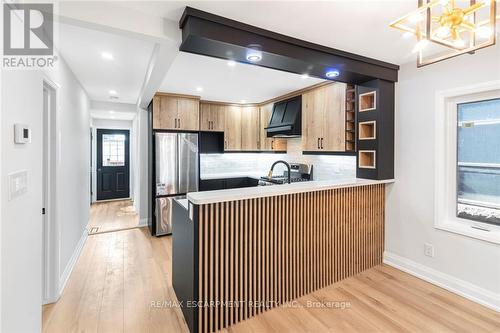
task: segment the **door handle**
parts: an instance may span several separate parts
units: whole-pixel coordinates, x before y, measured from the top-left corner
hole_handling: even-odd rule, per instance
[[[324,149],[323,144],[323,139],[325,138],[321,138],[321,149]]]

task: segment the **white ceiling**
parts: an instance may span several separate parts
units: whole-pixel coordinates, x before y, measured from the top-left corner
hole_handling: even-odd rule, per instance
[[[389,27],[389,23],[417,7],[417,0],[337,0],[335,1],[174,1],[162,2],[138,1],[122,2],[119,6],[125,6],[150,15],[161,16],[176,21],[180,19],[185,6],[189,6],[290,36],[342,50],[397,64],[402,64],[415,60],[415,55],[410,52],[415,42],[412,38],[404,39],[399,31]]]
[[[416,8],[416,0],[337,0],[333,1],[124,1],[101,2],[107,5],[106,12],[116,10],[120,27],[139,36],[143,26],[131,18],[122,18],[120,9],[131,11],[151,22],[164,22],[163,17],[175,28],[174,22],[178,22],[186,5],[266,29],[315,43],[397,64],[415,62],[415,55],[411,51],[415,43],[413,38],[403,38],[400,32],[388,26],[390,22]],[[136,104],[138,100],[155,44],[149,39],[139,39],[60,23],[60,39],[58,49],[86,90],[92,100],[109,101],[109,90],[116,90],[119,98],[116,102]],[[168,72],[159,90],[186,94],[200,95],[203,99],[233,102],[259,102],[316,83],[318,79],[301,80],[297,75],[239,63],[233,68],[228,68],[225,61],[201,56],[179,53]],[[101,58],[101,52],[111,52],[115,58],[112,62]],[[164,71],[156,72],[158,83],[164,76]],[[85,8],[77,7],[82,14],[85,22]],[[172,53],[177,52],[177,47],[172,44]],[[198,86],[204,87],[202,92],[195,91]],[[164,31],[167,26],[154,25]],[[100,16],[89,10],[91,17]],[[162,58],[165,64],[171,60]],[[103,20],[102,25],[106,25],[108,21]]]
[[[88,94],[91,100],[106,101],[115,101],[123,103],[136,103],[145,78],[148,65],[153,51],[154,42],[135,39],[101,31],[89,29],[67,24],[59,24],[59,42],[57,48]],[[106,60],[101,57],[101,52],[110,52],[115,60]],[[115,100],[110,99],[109,90],[115,90],[119,98]]]
[[[130,104],[114,102],[104,102],[92,100],[90,104],[90,112],[91,118],[95,119],[126,120],[133,120],[137,113],[137,108],[135,104]]]
[[[299,75],[247,64],[237,63],[234,67],[227,66],[228,62],[220,59],[183,52],[179,52],[171,66],[159,90],[165,92],[195,95],[200,96],[204,100],[240,103],[243,99],[247,103],[258,103],[310,86],[323,81],[316,78],[303,78]],[[200,92],[195,89],[199,87],[204,89]]]

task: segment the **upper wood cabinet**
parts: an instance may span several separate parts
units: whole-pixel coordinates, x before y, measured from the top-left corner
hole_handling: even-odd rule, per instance
[[[225,116],[224,139],[224,149],[228,151],[232,150],[237,151],[241,150],[242,146],[242,135],[241,131],[242,125],[241,119],[242,114],[241,111],[241,107],[237,106],[230,106],[225,107]]]
[[[259,129],[260,127],[259,108],[252,106],[241,107],[241,150],[246,151],[254,151],[259,150],[260,133]]]
[[[326,91],[325,123],[325,127],[323,136],[322,149],[328,151],[345,151],[345,107],[346,85],[343,83],[337,83],[325,87]]]
[[[346,86],[342,83],[334,83],[319,87],[303,94],[302,99],[302,141],[304,151],[345,151],[345,94]]]
[[[268,138],[267,133],[265,129],[269,124],[272,113],[274,103],[270,103],[261,106],[259,112],[260,110],[260,126],[259,130],[260,134],[260,145],[259,150],[264,151],[286,151],[287,147],[287,143],[286,139],[278,138]]]
[[[153,99],[153,129],[178,130],[186,130],[195,131],[199,130],[199,99],[195,98],[170,95],[157,94]]]
[[[200,130],[205,131],[216,131],[221,132],[225,130],[225,118],[226,110],[227,106],[220,104],[216,104],[200,102]]]

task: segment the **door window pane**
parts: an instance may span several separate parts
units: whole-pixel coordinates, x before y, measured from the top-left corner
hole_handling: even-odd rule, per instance
[[[102,161],[103,167],[125,166],[125,135],[121,134],[102,134]]]
[[[500,99],[489,100],[469,103],[459,104],[457,118],[458,122],[457,135],[457,216],[481,222],[500,224]]]

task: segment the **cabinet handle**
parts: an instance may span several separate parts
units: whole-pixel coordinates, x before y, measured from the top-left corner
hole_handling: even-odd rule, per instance
[[[178,118],[178,128],[181,128],[181,120],[182,119]]]
[[[214,130],[213,129],[214,127],[213,126],[213,121],[210,121],[210,129]]]
[[[174,124],[175,122],[174,127],[175,128],[177,128],[177,118],[174,118]]]
[[[320,149],[320,138],[318,138],[317,141],[317,148]]]
[[[323,139],[325,138],[321,138],[321,149],[324,149],[323,144]]]
[[[211,121],[209,121],[209,127],[208,125],[210,131],[211,127]]]
[[[271,149],[274,150],[274,140],[272,140],[271,143]]]

